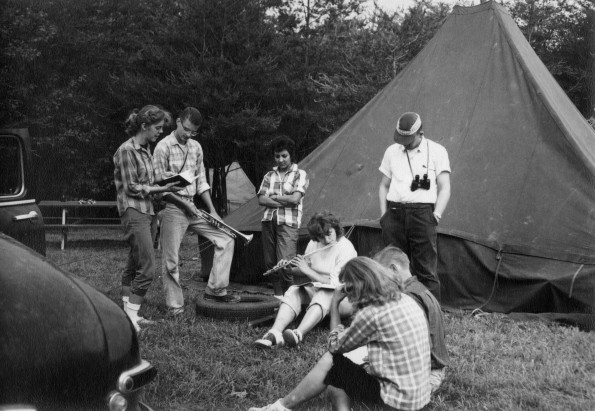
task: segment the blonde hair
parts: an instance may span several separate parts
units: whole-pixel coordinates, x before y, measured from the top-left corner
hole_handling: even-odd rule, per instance
[[[377,262],[368,257],[356,257],[347,262],[341,271],[339,278],[345,285],[345,291],[350,301],[356,309],[360,309],[366,306],[373,305],[382,305],[390,301],[399,301],[401,293],[399,283],[394,279],[389,270]]]

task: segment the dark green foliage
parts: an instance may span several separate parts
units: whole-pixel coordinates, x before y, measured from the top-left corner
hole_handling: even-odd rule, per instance
[[[4,126],[28,126],[34,138],[35,160],[41,199],[55,199],[60,197],[114,199],[112,154],[126,138],[122,124],[130,110],[157,103],[175,114],[188,105],[196,106],[206,118],[197,140],[204,146],[207,166],[216,167],[222,177],[224,165],[238,159],[256,186],[272,163],[267,144],[277,133],[287,134],[297,142],[297,161],[304,157],[355,113],[417,54],[435,33],[450,10],[448,6],[421,0],[404,13],[387,14],[377,9],[364,12],[362,0],[180,0],[5,0],[2,7],[1,50],[0,123]],[[590,111],[585,95],[586,49],[586,9],[563,0],[561,12],[539,2],[531,9],[522,1],[511,6],[535,48],[581,110]],[[224,187],[216,187],[216,201],[224,201]]]

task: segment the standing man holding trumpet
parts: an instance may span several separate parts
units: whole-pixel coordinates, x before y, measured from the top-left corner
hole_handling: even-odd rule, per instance
[[[236,303],[240,301],[240,296],[227,294],[227,289],[234,250],[234,240],[228,235],[202,218],[193,200],[194,195],[198,194],[208,208],[211,217],[221,220],[212,203],[203,160],[202,146],[194,139],[202,122],[202,115],[196,108],[187,107],[180,114],[176,121],[176,129],[157,144],[153,157],[156,180],[160,181],[182,172],[191,171],[192,175],[197,176],[196,180],[175,194],[164,196],[166,207],[160,212],[162,257],[162,274],[166,303],[170,315],[175,316],[184,312],[184,300],[183,293],[179,280],[179,249],[187,229],[203,236],[212,242],[215,248],[213,262],[204,296],[205,299],[227,303]]]
[[[289,260],[295,256],[297,251],[298,230],[300,226],[302,215],[302,199],[307,189],[309,182],[306,172],[298,168],[297,164],[293,163],[295,144],[293,140],[285,136],[280,136],[272,141],[272,152],[277,166],[266,174],[257,193],[260,205],[265,207],[264,215],[262,221],[262,239],[265,267],[268,271],[281,260]],[[293,278],[291,274],[286,272],[273,273],[272,280],[275,297],[281,298],[286,290],[293,284]]]

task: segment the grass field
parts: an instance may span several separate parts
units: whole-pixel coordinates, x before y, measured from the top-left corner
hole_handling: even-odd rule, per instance
[[[270,403],[286,394],[309,370],[325,350],[327,330],[320,326],[306,337],[304,344],[300,348],[262,351],[251,348],[252,341],[261,336],[266,328],[251,328],[245,323],[234,323],[212,320],[195,315],[191,302],[200,294],[201,284],[198,277],[197,238],[187,235],[181,250],[181,274],[189,307],[180,319],[165,321],[161,282],[159,277],[152,285],[141,313],[148,318],[164,320],[158,324],[143,330],[140,339],[142,356],[158,368],[158,378],[149,386],[144,399],[157,410],[245,410],[252,406]],[[428,410],[595,410],[595,334],[538,322],[512,322],[505,315],[495,314],[472,317],[468,313],[446,314],[447,340],[451,361],[443,387],[433,398]],[[128,251],[117,230],[106,229],[98,231],[75,231],[70,235],[66,250],[60,252],[59,235],[55,232],[48,232],[48,258],[58,266],[87,282],[119,303],[119,275]],[[298,410],[331,410],[329,400],[323,396],[303,406]],[[377,409],[364,404],[355,404],[354,411]],[[157,250],[158,273],[162,264]]]

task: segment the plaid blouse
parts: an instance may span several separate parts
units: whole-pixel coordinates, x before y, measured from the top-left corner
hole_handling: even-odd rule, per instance
[[[366,371],[380,381],[381,397],[387,405],[402,410],[417,410],[423,408],[430,400],[430,387],[429,383],[430,367],[430,347],[428,325],[424,312],[411,297],[401,293],[400,301],[391,301],[381,306],[369,305],[356,312],[350,327],[342,331],[340,326],[329,335],[329,352],[334,353],[345,353],[366,344],[368,348],[369,366]]]
[[[297,164],[292,164],[290,170],[281,178],[277,167],[273,167],[273,170],[267,173],[264,178],[257,194],[259,196],[264,195],[268,196],[277,195],[290,195],[296,192],[299,192],[305,195],[309,182],[306,172],[298,168]],[[278,210],[276,214],[277,218],[276,223],[279,225],[284,224],[291,227],[299,228],[302,216],[302,198],[296,206],[274,208],[266,207],[262,221],[272,221],[273,217],[274,211]]]
[[[153,185],[154,177],[154,173],[151,154],[148,148],[142,148],[132,137],[118,148],[113,157],[114,165],[114,177],[117,194],[117,203],[118,211],[120,216],[124,214],[127,208],[133,208],[142,213],[146,214],[155,215],[154,211],[151,196],[144,197],[142,194],[142,187],[148,185]]]
[[[195,176],[198,175],[196,182],[175,193],[178,195],[189,198],[193,198],[195,194],[200,194],[210,189],[207,180],[203,159],[203,153],[202,148],[196,140],[189,139],[184,146],[178,142],[173,132],[158,143],[155,149],[153,157],[153,164],[155,171],[156,180],[160,181],[170,176],[180,173],[184,171],[191,170]]]

